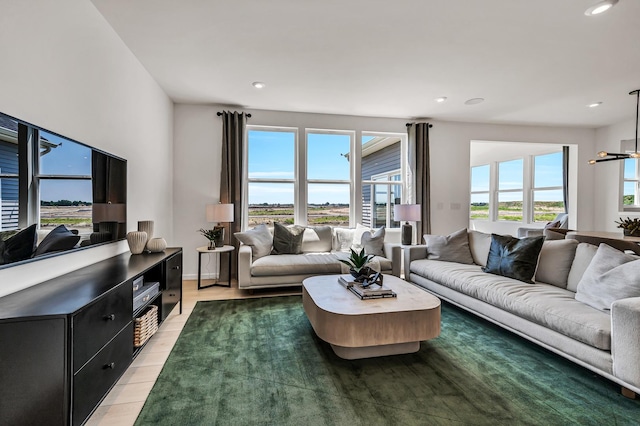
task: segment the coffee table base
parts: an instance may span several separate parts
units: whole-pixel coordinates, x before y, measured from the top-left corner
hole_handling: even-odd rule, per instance
[[[403,354],[416,353],[420,348],[420,342],[410,342],[406,343],[360,347],[345,347],[331,344],[331,346],[337,356],[341,358],[350,360]]]

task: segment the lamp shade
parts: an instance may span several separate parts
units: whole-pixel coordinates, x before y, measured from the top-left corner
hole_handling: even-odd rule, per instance
[[[206,218],[207,222],[234,222],[234,204],[207,204],[206,207]]]
[[[399,205],[394,205],[394,221],[421,221],[421,205],[417,204],[401,204]]]
[[[126,218],[126,205],[121,203],[94,203],[92,206],[92,220],[94,223],[109,222],[117,222],[121,223],[125,222]]]

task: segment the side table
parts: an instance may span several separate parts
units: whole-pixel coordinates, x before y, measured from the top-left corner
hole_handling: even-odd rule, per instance
[[[215,286],[231,287],[231,280],[232,254],[236,247],[229,245],[224,245],[224,246],[211,249],[205,246],[197,248],[198,254],[198,290]],[[203,286],[201,284],[201,259],[203,254],[210,254],[213,253],[218,253],[221,262],[221,256],[223,253],[228,255],[228,268],[229,276],[227,285],[218,282],[209,285]],[[220,265],[220,261],[218,265]],[[218,277],[218,281],[220,277]],[[219,270],[220,273],[220,267]]]

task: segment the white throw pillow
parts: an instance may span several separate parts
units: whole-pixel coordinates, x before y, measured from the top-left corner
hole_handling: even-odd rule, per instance
[[[369,231],[364,232],[361,239],[361,244],[364,249],[366,254],[372,254],[372,255],[384,257],[384,247],[385,227],[382,227],[373,233]]]
[[[446,236],[424,234],[423,238],[427,247],[428,259],[437,260],[467,264],[473,264],[474,262],[470,249],[467,229],[465,228]]]
[[[491,244],[491,234],[484,233],[479,231],[472,230],[468,232],[468,237],[470,249],[473,259],[474,263],[481,266],[486,266]]]
[[[571,291],[576,292],[579,283],[597,251],[598,247],[594,245],[586,243],[579,243],[576,249],[575,256],[567,280],[567,289]]]
[[[334,228],[335,232],[335,241],[334,250],[341,252],[349,252],[353,243],[354,229],[342,228]]]
[[[579,283],[574,299],[606,312],[611,309],[611,305],[614,301],[627,298],[640,296],[640,259],[636,256],[626,254],[605,244],[601,243],[594,257]]]
[[[271,253],[273,242],[273,237],[268,228],[264,223],[254,228],[244,232],[237,232],[233,234],[240,242],[251,247],[253,260],[254,261]]]

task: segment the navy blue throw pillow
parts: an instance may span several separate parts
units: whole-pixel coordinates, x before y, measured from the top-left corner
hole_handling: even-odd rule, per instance
[[[47,253],[66,250],[73,248],[77,244],[81,237],[68,230],[64,225],[59,225],[48,233],[36,249],[35,256],[41,255]]]
[[[485,272],[508,277],[528,283],[533,283],[532,279],[535,273],[539,256],[544,240],[544,236],[520,238],[492,234],[491,244],[486,266],[481,269]]]
[[[22,230],[7,240],[0,242],[0,265],[16,262],[28,259],[32,257],[34,253],[37,241],[36,224],[34,224]]]

